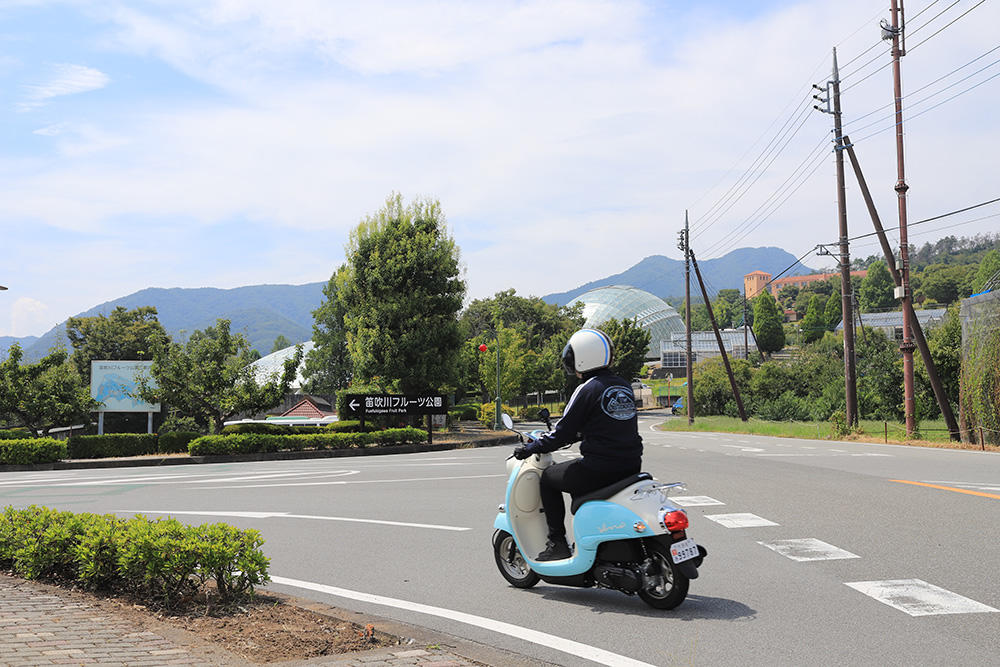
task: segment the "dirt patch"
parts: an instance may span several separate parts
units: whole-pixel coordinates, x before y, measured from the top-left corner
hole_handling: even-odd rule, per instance
[[[208,614],[205,608],[193,607],[177,615],[155,614],[157,619],[193,633],[203,640],[220,645],[227,650],[253,662],[264,663],[305,659],[336,654],[348,653],[399,645],[403,642],[399,638],[376,631],[373,625],[361,626],[351,622],[295,606],[268,595],[259,595],[250,603]]]

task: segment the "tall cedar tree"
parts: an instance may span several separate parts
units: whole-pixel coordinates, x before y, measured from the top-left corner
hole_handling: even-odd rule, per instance
[[[802,334],[802,341],[807,344],[813,342],[822,338],[826,330],[826,324],[824,316],[824,297],[818,294],[812,294],[805,316],[800,324],[800,330]]]
[[[452,388],[456,379],[458,354],[462,341],[457,317],[465,295],[465,282],[460,278],[459,249],[448,233],[439,201],[418,199],[406,206],[400,194],[392,194],[379,211],[363,220],[351,234],[347,248],[347,263],[342,295],[345,306],[344,322],[356,379],[408,394]]]
[[[762,352],[769,354],[783,349],[785,342],[785,336],[783,328],[783,317],[773,296],[766,289],[754,299],[754,316],[753,331]]]

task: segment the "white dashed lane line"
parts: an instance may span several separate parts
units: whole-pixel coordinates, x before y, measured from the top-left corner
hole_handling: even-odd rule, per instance
[[[921,616],[949,614],[995,612],[999,610],[918,579],[894,580],[853,582],[846,585],[882,603],[913,616]]]
[[[731,514],[705,515],[706,518],[728,528],[742,528],[772,526],[778,526],[779,524],[750,513],[734,513]]]
[[[813,538],[804,538],[800,539],[790,539],[767,542],[762,541],[758,543],[792,560],[801,562],[860,558],[860,556]]]

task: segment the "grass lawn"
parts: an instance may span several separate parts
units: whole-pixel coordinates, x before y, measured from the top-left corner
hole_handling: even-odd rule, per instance
[[[666,431],[683,431],[745,433],[760,435],[809,439],[878,442],[935,447],[982,450],[980,444],[957,443],[950,440],[943,420],[924,421],[919,424],[919,439],[906,439],[905,425],[890,422],[867,420],[861,420],[859,433],[839,437],[835,437],[831,423],[825,422],[779,422],[759,420],[752,418],[746,423],[735,417],[716,416],[696,417],[694,424],[689,426],[684,416],[669,419],[657,428]],[[984,448],[988,451],[1000,451],[1000,447],[987,444]]]

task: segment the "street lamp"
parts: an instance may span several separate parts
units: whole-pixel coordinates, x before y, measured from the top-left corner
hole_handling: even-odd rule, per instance
[[[496,338],[497,361],[496,380],[495,413],[494,425],[494,430],[502,430],[501,412],[502,410],[501,393],[501,385],[500,374],[501,370],[500,359],[500,355],[499,332]],[[479,351],[485,353],[488,349],[487,345],[484,343],[479,346]]]

